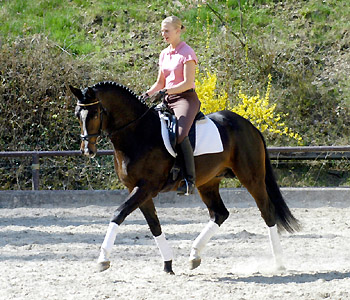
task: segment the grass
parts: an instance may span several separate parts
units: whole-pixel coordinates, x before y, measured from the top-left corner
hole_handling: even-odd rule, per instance
[[[19,0],[10,1],[8,5],[2,7],[1,23],[5,25],[1,29],[3,35],[12,40],[20,36],[28,36],[36,34],[44,34],[54,41],[63,48],[68,50],[74,54],[88,54],[94,49],[92,41],[86,42],[86,35],[78,12],[79,10],[74,2],[70,4],[62,1],[35,1],[31,0],[27,1]]]

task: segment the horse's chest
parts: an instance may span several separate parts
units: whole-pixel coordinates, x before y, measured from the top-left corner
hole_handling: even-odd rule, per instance
[[[117,155],[116,156],[116,169],[118,173],[119,177],[123,177],[128,175],[128,167],[130,163],[130,160],[127,156],[123,155],[119,155],[121,154]]]
[[[115,168],[119,178],[122,182],[123,184],[127,186],[132,185],[135,178],[134,177],[132,163],[132,159],[128,156],[123,153],[117,153],[115,156]]]

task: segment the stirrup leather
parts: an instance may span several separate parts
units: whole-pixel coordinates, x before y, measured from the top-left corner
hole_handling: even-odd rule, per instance
[[[189,182],[185,177],[184,179],[184,184],[179,187],[177,191],[178,193],[178,195],[183,195],[187,196],[194,193],[195,187],[195,185],[191,182]]]

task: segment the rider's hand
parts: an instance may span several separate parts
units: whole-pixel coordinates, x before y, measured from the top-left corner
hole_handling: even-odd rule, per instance
[[[160,90],[154,94],[151,98],[151,102],[162,102],[167,94],[167,90],[165,89],[161,89],[163,90]]]
[[[149,99],[150,99],[150,97],[148,93],[146,92],[144,93],[140,96],[141,100],[145,102]]]

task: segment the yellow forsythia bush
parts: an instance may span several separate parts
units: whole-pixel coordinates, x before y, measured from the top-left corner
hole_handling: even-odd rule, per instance
[[[272,133],[276,133],[281,135],[285,135],[296,140],[301,144],[302,140],[299,134],[294,132],[281,121],[281,114],[275,112],[276,104],[270,105],[269,100],[271,88],[271,82],[272,78],[270,74],[268,76],[268,84],[265,97],[261,97],[259,91],[258,91],[256,96],[250,97],[245,94],[240,90],[238,95],[240,102],[234,106],[229,104],[227,92],[222,91],[217,95],[216,88],[217,77],[215,73],[211,73],[207,71],[206,74],[197,74],[196,85],[196,90],[199,98],[202,104],[201,108],[204,113],[207,114],[221,110],[228,109],[242,116],[247,119],[253,124],[262,132],[267,130]],[[283,115],[284,118],[287,115]]]
[[[217,77],[215,73],[211,73],[208,71],[204,74],[199,74],[197,70],[195,85],[196,85],[196,91],[201,102],[201,109],[205,115],[207,114],[221,110],[227,109],[228,97],[227,93],[223,91],[219,94],[217,94],[216,89]]]

